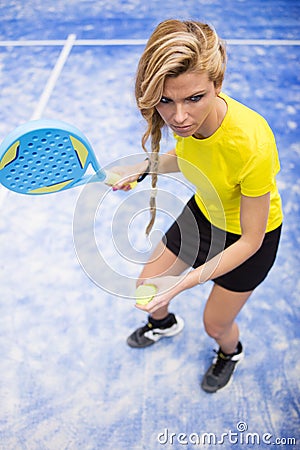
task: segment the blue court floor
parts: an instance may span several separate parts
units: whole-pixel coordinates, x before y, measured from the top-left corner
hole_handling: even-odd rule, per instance
[[[213,355],[214,342],[203,332],[202,317],[204,304],[211,287],[209,283],[184,292],[173,301],[172,310],[184,317],[185,329],[181,334],[145,350],[133,350],[126,345],[127,335],[146,320],[146,316],[133,306],[134,281],[157,240],[191,194],[191,187],[182,179],[160,178],[158,200],[160,209],[155,231],[149,241],[145,237],[149,184],[147,180],[129,194],[112,192],[99,184],[46,196],[22,196],[0,188],[0,249],[1,253],[0,342],[0,450],[142,450],[210,448],[230,449],[257,448],[300,449],[299,277],[300,169],[299,87],[300,69],[300,3],[296,0],[225,0],[195,1],[87,0],[52,2],[48,0],[0,1],[0,140],[16,126],[37,117],[61,119],[78,127],[88,136],[102,165],[144,159],[140,141],[144,126],[134,103],[133,88],[136,67],[146,40],[158,22],[167,18],[192,18],[212,23],[228,45],[228,68],[223,91],[261,113],[269,122],[276,136],[281,163],[278,183],[282,197],[285,219],[277,261],[265,282],[256,291],[238,317],[246,357],[236,371],[232,385],[212,396],[201,391],[199,382]],[[164,136],[163,151],[172,148],[172,136]]]

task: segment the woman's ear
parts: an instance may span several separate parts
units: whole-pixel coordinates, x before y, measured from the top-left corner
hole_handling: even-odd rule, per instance
[[[222,83],[217,83],[219,84],[215,84],[215,93],[217,97],[220,93],[222,89]]]

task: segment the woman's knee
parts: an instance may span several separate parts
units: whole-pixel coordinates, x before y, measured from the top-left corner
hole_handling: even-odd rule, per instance
[[[251,292],[242,293],[229,291],[215,284],[210,294],[204,310],[203,319],[205,330],[208,335],[216,340],[221,340],[224,335],[230,333],[235,325],[235,320],[239,312],[249,297]]]
[[[233,323],[222,323],[218,321],[215,317],[205,310],[204,312],[203,319],[204,328],[207,334],[212,338],[216,340],[220,340],[228,331],[231,327]]]
[[[205,330],[208,335],[209,336],[217,341],[221,339],[223,335],[227,332],[228,328],[229,327],[223,327],[216,324],[210,321],[204,319],[204,326]]]

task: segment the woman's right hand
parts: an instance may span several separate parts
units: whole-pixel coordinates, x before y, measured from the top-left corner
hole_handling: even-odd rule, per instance
[[[132,185],[136,182],[140,175],[144,173],[147,169],[148,165],[148,161],[146,160],[134,165],[114,166],[109,171],[120,176],[120,181],[119,181],[113,185],[113,190],[115,191],[119,190],[128,191],[132,189]]]

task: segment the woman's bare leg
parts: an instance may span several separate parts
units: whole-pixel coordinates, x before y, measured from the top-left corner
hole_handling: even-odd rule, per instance
[[[189,266],[174,254],[160,241],[154,251],[149,260],[144,267],[141,273],[137,282],[137,287],[145,279],[155,277],[171,275],[175,276],[179,275],[185,271]],[[158,310],[152,314],[153,319],[159,320],[165,318],[168,314],[168,308],[167,306]]]
[[[253,291],[243,292],[238,292],[230,291],[222,287],[215,284],[207,301],[204,313],[204,324],[207,334],[216,340],[224,353],[229,354],[235,352],[239,339],[239,331],[238,326],[235,320],[236,317],[250,296]]]

